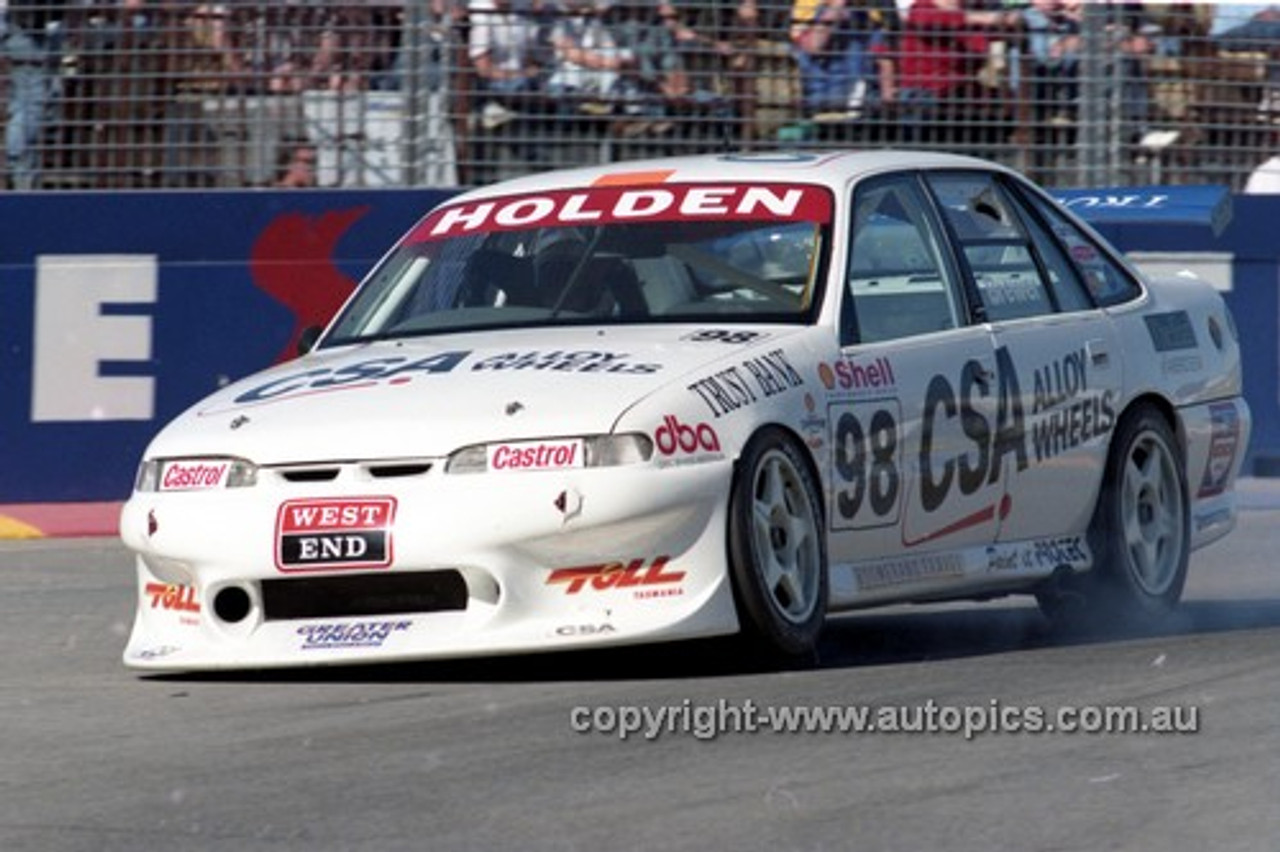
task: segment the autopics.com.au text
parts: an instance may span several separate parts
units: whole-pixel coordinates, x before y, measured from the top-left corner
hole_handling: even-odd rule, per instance
[[[1007,704],[995,698],[984,704],[949,705],[930,700],[913,705],[767,705],[752,700],[699,702],[689,698],[677,703],[654,705],[578,705],[569,710],[570,727],[576,733],[604,735],[624,740],[636,738],[652,741],[667,736],[690,736],[704,741],[735,734],[884,734],[927,734],[960,736],[967,740],[989,735],[1092,734],[1186,735],[1200,730],[1200,708],[1193,705],[1168,705],[1141,707],[1134,705],[1090,705],[1053,707]]]

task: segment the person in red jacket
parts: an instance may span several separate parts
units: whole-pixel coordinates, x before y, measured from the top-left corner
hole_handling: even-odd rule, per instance
[[[914,114],[925,115],[946,99],[960,95],[975,82],[977,72],[987,55],[991,35],[1007,31],[1019,25],[1019,14],[1011,10],[983,10],[965,9],[963,0],[914,0],[903,23],[897,66],[897,80],[900,100]]]

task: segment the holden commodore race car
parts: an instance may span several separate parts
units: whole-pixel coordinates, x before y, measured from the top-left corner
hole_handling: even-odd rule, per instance
[[[943,154],[879,151],[694,156],[545,173],[466,192],[427,213],[379,262],[305,355],[218,390],[165,427],[147,449],[121,520],[121,537],[137,555],[137,616],[123,659],[137,669],[189,670],[362,663],[541,651],[745,633],[765,653],[811,655],[828,613],[885,604],[1032,595],[1052,618],[1155,620],[1179,603],[1191,551],[1225,535],[1235,523],[1234,485],[1250,433],[1235,326],[1220,295],[1197,279],[1146,280],[1091,228],[1017,173],[985,161]]]

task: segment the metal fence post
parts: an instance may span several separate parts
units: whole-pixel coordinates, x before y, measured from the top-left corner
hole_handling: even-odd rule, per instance
[[[1077,141],[1079,185],[1096,186],[1107,182],[1107,157],[1110,128],[1108,117],[1106,35],[1109,13],[1104,4],[1084,3],[1081,10],[1080,105],[1080,130]]]

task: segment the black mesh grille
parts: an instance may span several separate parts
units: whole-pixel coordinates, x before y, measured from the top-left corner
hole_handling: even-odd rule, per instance
[[[281,476],[290,482],[301,483],[307,482],[330,481],[337,478],[339,471],[338,467],[292,469],[281,471]]]
[[[432,464],[424,462],[420,463],[409,463],[368,465],[367,469],[370,475],[376,478],[398,478],[422,475],[430,471]]]
[[[452,570],[424,572],[350,575],[327,577],[271,579],[262,582],[262,597],[265,619],[269,621],[328,617],[406,614],[467,609],[466,583],[459,572]]]

